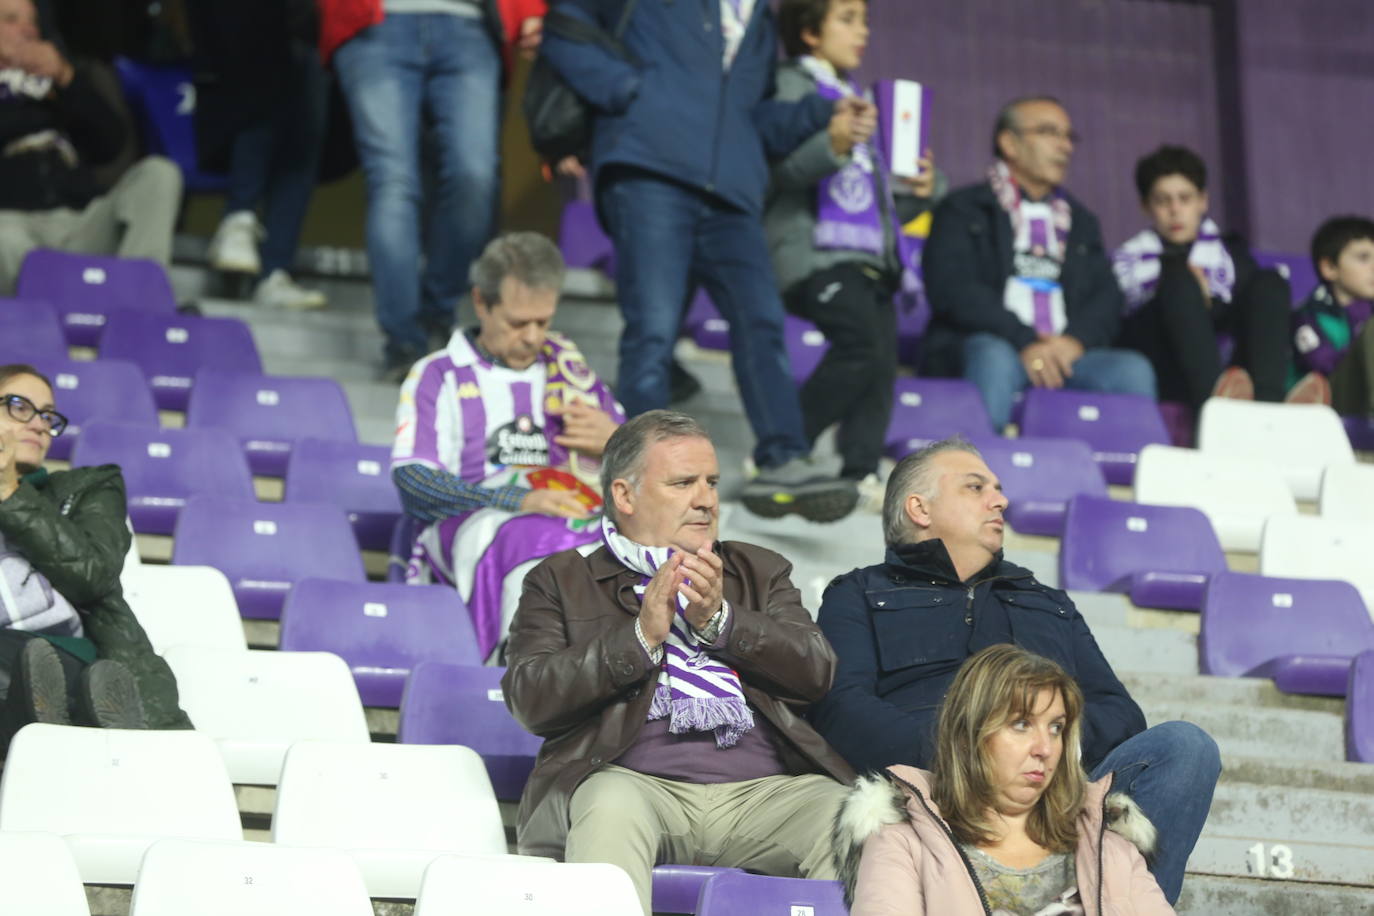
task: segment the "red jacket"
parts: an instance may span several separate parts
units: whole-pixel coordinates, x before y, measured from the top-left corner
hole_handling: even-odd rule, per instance
[[[381,22],[383,17],[382,0],[317,0],[320,22],[319,50],[323,62],[327,64],[340,46],[364,29]],[[501,47],[507,75],[512,65],[513,46],[519,35],[521,25],[527,18],[543,16],[547,9],[547,0],[495,0],[502,25]]]

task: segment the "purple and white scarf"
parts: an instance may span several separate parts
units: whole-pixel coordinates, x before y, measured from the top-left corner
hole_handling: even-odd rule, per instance
[[[823,178],[817,185],[817,217],[812,242],[817,248],[861,251],[880,256],[884,250],[885,238],[880,197],[885,191],[878,169],[879,158],[876,148],[869,142],[854,145],[848,163],[836,172]],[[816,82],[819,96],[833,101],[860,95],[854,84],[840,78],[829,62],[807,55],[798,58],[797,62]]]
[[[1008,214],[1013,230],[1014,272],[1008,277],[1004,290],[1004,306],[1024,324],[1035,329],[1041,336],[1062,334],[1067,326],[1066,304],[1059,278],[1067,253],[1067,242],[1071,225],[1071,207],[1062,192],[1056,187],[1046,201],[1031,201],[1024,198],[1006,163],[999,160],[988,171],[988,181],[1000,205]]]
[[[1126,311],[1133,311],[1152,299],[1157,287],[1161,268],[1160,260],[1164,244],[1154,229],[1145,229],[1126,241],[1113,255],[1113,269],[1126,300]],[[1212,219],[1206,218],[1201,225],[1198,236],[1189,250],[1188,263],[1201,269],[1205,275],[1211,296],[1222,301],[1230,301],[1236,277],[1234,262],[1221,239],[1219,227]]]
[[[990,166],[987,175],[989,183],[1000,205],[1008,214],[1012,222],[1014,238],[1021,236],[1026,229],[1022,224],[1021,206],[1022,196],[1019,187],[1005,162],[999,159]],[[1072,219],[1071,206],[1063,193],[1058,187],[1050,193],[1049,203],[1053,216],[1053,227],[1056,244],[1051,244],[1048,239],[1041,240],[1033,239],[1032,244],[1037,244],[1052,256],[1057,251],[1057,260],[1063,263]]]
[[[668,717],[670,734],[681,734],[691,731],[714,731],[717,748],[731,748],[755,723],[736,672],[707,653],[685,617],[686,598],[679,593],[677,613],[664,645],[664,660],[648,715],[650,721]],[[642,580],[635,590],[641,601],[645,589],[657,570],[672,555],[672,548],[643,546],[621,535],[610,519],[602,519],[602,537],[608,549],[626,567],[641,574]]]
[[[757,0],[720,0],[721,28],[723,43],[723,70],[728,72],[746,33]]]

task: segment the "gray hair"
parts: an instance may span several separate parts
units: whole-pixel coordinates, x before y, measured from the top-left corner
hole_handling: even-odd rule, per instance
[[[679,438],[701,438],[709,440],[709,435],[697,420],[683,413],[661,409],[646,412],[631,419],[617,429],[608,440],[603,452],[600,476],[606,516],[613,521],[617,521],[612,491],[612,483],[618,479],[627,479],[633,487],[638,487],[644,466],[645,455],[649,447],[657,442]]]
[[[932,459],[943,452],[962,451],[981,457],[979,450],[960,434],[932,443],[902,459],[891,472],[884,495],[883,512],[883,527],[886,544],[892,546],[910,541],[911,525],[905,513],[905,501],[910,494],[917,493],[932,498],[937,494],[939,481],[932,466]]]
[[[550,239],[537,232],[521,231],[502,234],[488,243],[478,258],[472,263],[469,273],[470,282],[480,294],[482,300],[489,306],[499,303],[502,282],[508,277],[531,289],[561,291],[565,267],[560,251]]]
[[[995,159],[1003,159],[998,140],[1003,131],[1017,132],[1020,128],[1020,122],[1018,114],[1019,108],[1026,104],[1041,102],[1054,104],[1067,110],[1063,103],[1056,97],[1048,95],[1029,95],[1016,98],[1006,103],[999,111],[996,119],[992,136],[992,152]]]

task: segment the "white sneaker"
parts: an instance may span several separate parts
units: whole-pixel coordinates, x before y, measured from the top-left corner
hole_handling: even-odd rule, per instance
[[[318,290],[301,287],[283,270],[277,269],[258,284],[254,296],[255,303],[263,307],[297,309],[311,309],[325,307],[327,300],[325,294]]]
[[[237,211],[224,217],[210,243],[208,250],[208,258],[211,265],[216,270],[256,275],[262,270],[257,246],[264,233],[264,229],[258,222],[254,213],[250,211]]]
[[[861,510],[881,515],[883,510],[886,487],[886,483],[877,474],[871,473],[857,483],[859,497],[858,506]]]

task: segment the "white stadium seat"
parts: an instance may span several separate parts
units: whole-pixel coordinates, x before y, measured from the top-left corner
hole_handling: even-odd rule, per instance
[[[643,912],[630,876],[617,866],[606,864],[565,864],[525,865],[517,863],[484,863],[446,855],[435,860],[426,871],[413,916],[447,916],[458,913],[471,913],[486,916],[642,916]]]
[[[1374,617],[1374,519],[1355,521],[1307,516],[1296,516],[1289,518],[1274,518],[1265,526],[1260,553],[1260,573],[1267,576],[1318,579],[1338,579],[1348,581],[1360,591],[1366,606]]]
[[[1320,515],[1324,518],[1352,520],[1374,520],[1374,464],[1336,464],[1326,468],[1323,476],[1319,503]]]
[[[70,852],[60,836],[52,833],[32,832],[0,832],[0,913],[28,916],[91,916],[81,877]]]
[[[162,653],[174,646],[192,646],[243,650],[247,649],[242,622],[229,580],[219,570],[206,566],[141,565],[132,569],[126,566],[122,579],[124,595],[156,651]]]
[[[1344,426],[1335,411],[1324,405],[1294,405],[1211,398],[1203,406],[1199,423],[1198,444],[1201,452],[1222,457],[1245,459],[1259,456],[1278,465],[1295,498],[1307,501],[1317,500],[1323,468],[1333,464],[1354,464],[1355,456]]]
[[[288,747],[295,741],[312,739],[368,743],[371,737],[352,674],[346,663],[333,653],[216,649],[179,645],[163,654],[177,677],[181,704],[198,729],[216,739],[233,782],[240,784],[276,785]]]

